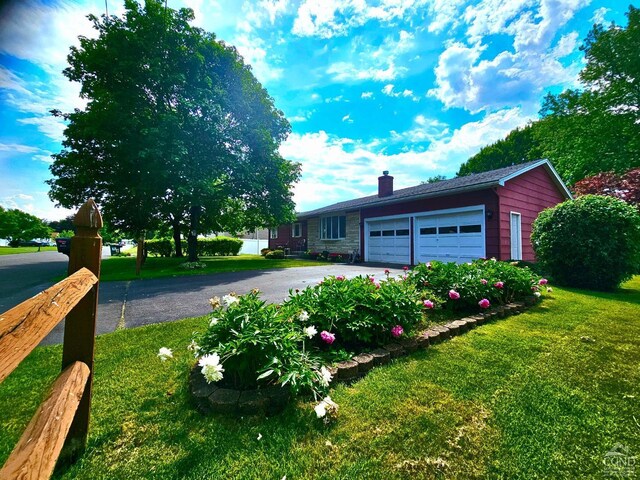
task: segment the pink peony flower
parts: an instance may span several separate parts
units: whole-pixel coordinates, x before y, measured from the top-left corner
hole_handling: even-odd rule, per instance
[[[488,299],[484,298],[478,302],[479,306],[484,309],[485,309],[490,307],[490,303]]]
[[[376,281],[373,282],[377,290],[378,289],[379,289],[381,285],[380,286],[380,282]]]
[[[396,325],[391,329],[391,333],[393,337],[397,338],[401,336],[404,332],[403,327],[400,325]]]
[[[409,267],[408,266],[404,266],[403,269],[405,272],[409,270]]]
[[[533,285],[531,288],[531,290],[535,292],[539,290],[539,287],[537,285]]]
[[[546,285],[548,282],[548,280],[544,278],[543,278],[539,280],[538,284],[541,285]]]
[[[450,299],[455,300],[459,299],[460,298],[460,294],[456,291],[455,290],[451,290],[450,289],[449,294]]]
[[[385,269],[384,272],[385,275],[389,275],[390,274],[390,270],[389,269]]]
[[[434,304],[431,300],[425,300],[423,303],[424,307],[428,309],[433,309],[435,305]]]
[[[345,277],[341,275],[340,275],[336,277],[336,280],[340,281],[344,281],[345,279]]]
[[[431,269],[432,267],[431,263],[429,262],[428,261],[426,265],[428,269]]]
[[[330,345],[335,341],[335,334],[333,334],[327,331],[322,331],[320,335],[321,339],[326,343]]]
[[[499,289],[502,289],[504,287],[504,283],[501,281],[495,282],[493,286]]]
[[[480,280],[480,281],[483,285],[487,285],[488,281],[487,280],[483,278],[483,279]]]

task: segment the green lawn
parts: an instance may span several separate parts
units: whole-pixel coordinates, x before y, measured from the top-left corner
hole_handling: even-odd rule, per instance
[[[143,266],[140,278],[135,275],[135,267],[136,261],[135,254],[131,257],[108,257],[103,260],[101,267],[101,281],[128,280],[194,275],[251,270],[260,270],[272,268],[284,268],[306,266],[318,266],[324,263],[310,260],[291,259],[273,260],[265,258],[259,255],[252,255],[200,257],[200,261],[206,264],[206,268],[193,270],[185,270],[179,266],[186,262],[186,258],[169,258],[149,256]]]
[[[25,253],[38,253],[38,247],[0,247],[0,255],[24,254]],[[41,251],[57,251],[57,247],[53,246],[44,246],[46,247],[41,247]]]
[[[112,478],[257,479],[362,479],[470,478],[543,479],[602,478],[604,455],[618,442],[628,447],[634,456],[640,453],[640,277],[636,277],[619,292],[604,294],[555,288],[542,304],[520,315],[482,326],[462,336],[377,369],[351,387],[339,386],[331,394],[340,406],[338,422],[327,428],[316,419],[310,402],[298,401],[280,415],[270,418],[203,417],[190,406],[185,380],[192,360],[185,347],[193,330],[205,326],[204,318],[121,331],[98,337],[92,423],[87,452],[62,478],[90,479]],[[45,387],[59,371],[60,347],[38,348],[0,387],[0,462],[4,461],[45,392]],[[155,357],[160,346],[174,348],[175,360],[163,364]],[[580,341],[589,336],[594,342]]]

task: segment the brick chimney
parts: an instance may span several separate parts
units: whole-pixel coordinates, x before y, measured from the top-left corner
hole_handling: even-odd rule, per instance
[[[378,177],[378,197],[385,197],[393,195],[393,177],[389,175],[389,171],[383,171],[383,176]]]

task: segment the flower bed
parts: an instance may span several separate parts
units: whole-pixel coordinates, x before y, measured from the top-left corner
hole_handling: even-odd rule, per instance
[[[379,280],[370,275],[348,279],[342,276],[325,278],[320,284],[295,292],[281,305],[268,304],[260,299],[258,290],[242,296],[231,294],[210,300],[213,310],[208,329],[195,335],[190,347],[198,361],[190,377],[191,392],[202,410],[235,413],[259,412],[274,413],[282,408],[290,396],[305,395],[320,401],[318,411],[326,415],[334,415],[338,407],[326,396],[331,381],[348,381],[360,377],[374,366],[468,329],[487,320],[521,308],[512,304],[529,298],[537,301],[547,281],[536,277],[529,269],[493,260],[480,260],[464,265],[438,263],[419,265],[400,277],[393,277],[386,271],[386,278]],[[445,325],[426,328],[438,310],[459,318],[471,314],[462,320],[452,321]],[[362,352],[355,356],[351,352]]]

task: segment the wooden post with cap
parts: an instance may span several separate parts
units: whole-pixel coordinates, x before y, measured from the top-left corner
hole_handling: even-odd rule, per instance
[[[72,461],[81,453],[86,444],[90,415],[94,361],[94,349],[96,329],[99,281],[92,288],[67,316],[65,321],[62,365],[62,369],[77,361],[81,361],[89,367],[90,373],[85,389],[71,426],[60,458],[63,462]],[[69,276],[83,267],[89,269],[99,280],[102,248],[102,239],[98,232],[103,225],[101,215],[93,199],[89,199],[81,206],[74,219],[74,224],[77,228],[77,232],[72,239],[68,271]]]

